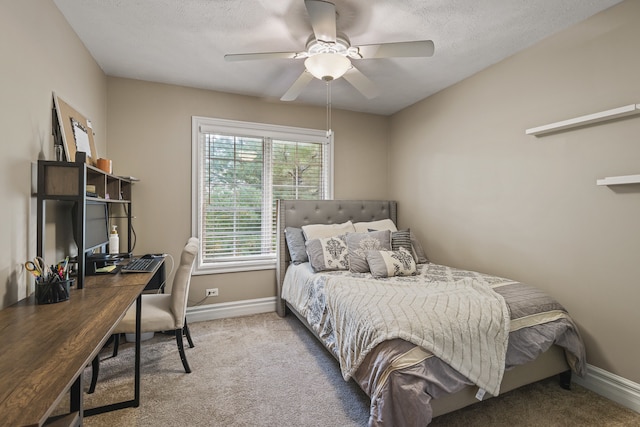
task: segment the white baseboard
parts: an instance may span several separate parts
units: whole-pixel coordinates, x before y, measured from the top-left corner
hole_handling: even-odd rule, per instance
[[[640,384],[636,383],[592,365],[587,365],[588,371],[585,378],[574,376],[572,381],[594,392],[637,412],[640,413]]]
[[[194,322],[218,319],[242,316],[271,312],[276,312],[276,297],[269,297],[264,298],[238,301],[200,306],[187,307],[186,317],[189,323]]]

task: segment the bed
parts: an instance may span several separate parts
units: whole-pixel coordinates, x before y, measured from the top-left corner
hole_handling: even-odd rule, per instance
[[[570,388],[571,372],[584,375],[586,367],[584,346],[575,324],[561,305],[539,289],[509,279],[458,269],[429,262],[410,229],[397,230],[397,205],[395,201],[349,200],[279,200],[277,213],[278,245],[277,280],[277,312],[281,317],[291,312],[311,331],[337,360],[345,380],[353,379],[371,399],[369,426],[419,426],[429,424],[432,418],[536,381],[558,374],[561,387]]]

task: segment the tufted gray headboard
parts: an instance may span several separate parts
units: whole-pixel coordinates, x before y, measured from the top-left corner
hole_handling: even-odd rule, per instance
[[[281,297],[282,284],[287,267],[290,261],[290,257],[286,243],[284,231],[286,227],[299,227],[309,224],[339,224],[350,220],[353,222],[372,221],[384,219],[391,219],[397,224],[397,205],[395,201],[383,200],[379,201],[371,200],[278,200],[277,209],[277,299],[276,303],[277,313],[281,316],[285,316],[285,304]]]

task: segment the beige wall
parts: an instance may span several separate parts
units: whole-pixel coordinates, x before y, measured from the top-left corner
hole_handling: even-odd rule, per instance
[[[26,296],[33,288],[33,278],[23,270],[22,263],[36,254],[36,199],[31,197],[31,163],[40,158],[53,159],[53,140],[51,134],[51,112],[53,91],[93,121],[98,152],[104,152],[106,141],[106,77],[51,1],[22,1],[0,0],[0,56],[1,60],[0,95],[0,142],[3,154],[0,158],[0,199],[3,205],[0,214],[0,307],[4,307]],[[54,244],[47,254],[47,261],[54,263],[58,252]],[[47,227],[47,237],[56,235],[55,224],[52,218]]]
[[[200,116],[323,129],[326,122],[325,108],[268,102],[256,98],[120,78],[108,78],[108,110],[109,156],[114,162],[114,174],[132,175],[142,180],[134,186],[134,225],[138,239],[135,252],[166,252],[178,260],[181,249],[191,232],[191,116]],[[335,137],[335,198],[387,198],[387,157],[388,117],[333,110],[332,120]],[[194,305],[203,299],[206,288],[218,287],[220,297],[211,297],[202,303],[208,304],[275,296],[275,269],[251,272],[193,276],[189,304]]]
[[[608,176],[640,174],[640,116],[538,138],[524,135],[524,129],[634,103],[640,103],[638,40],[640,36],[640,2],[633,0],[598,15],[413,106],[392,117],[389,166],[390,192],[399,202],[399,222],[416,230],[433,261],[505,276],[539,286],[555,296],[574,315],[587,345],[589,363],[640,383],[640,347],[638,337],[640,290],[640,184],[617,187],[596,186],[596,179]]]

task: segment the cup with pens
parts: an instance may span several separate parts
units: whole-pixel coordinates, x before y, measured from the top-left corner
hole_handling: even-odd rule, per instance
[[[32,261],[26,261],[25,267],[36,279],[35,294],[36,304],[47,304],[60,302],[68,300],[70,295],[69,291],[72,281],[69,277],[69,257],[55,265],[47,266],[42,257],[37,257]]]

